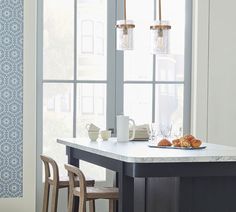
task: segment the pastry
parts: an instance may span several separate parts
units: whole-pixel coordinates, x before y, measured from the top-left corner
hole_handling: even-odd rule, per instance
[[[180,143],[180,139],[176,139],[172,141],[173,146],[176,147],[181,147]]]
[[[191,147],[191,142],[187,139],[185,137],[181,137],[183,138],[180,138],[180,146],[183,147],[188,147],[186,148]]]
[[[196,139],[195,138],[193,135],[186,135],[182,138],[188,139],[186,140],[191,141],[192,139]]]
[[[162,139],[158,144],[158,146],[172,146],[172,144],[169,140],[165,139]]]
[[[193,148],[197,148],[201,146],[202,142],[200,140],[196,139],[192,139],[191,141],[191,145]]]

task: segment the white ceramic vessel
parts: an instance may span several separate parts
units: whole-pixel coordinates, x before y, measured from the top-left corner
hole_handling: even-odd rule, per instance
[[[135,137],[135,124],[134,120],[130,119],[129,116],[119,115],[117,117],[117,141],[120,142],[128,142],[129,140],[133,140]],[[132,132],[133,132],[131,137],[129,137],[129,126],[130,122],[132,125]]]

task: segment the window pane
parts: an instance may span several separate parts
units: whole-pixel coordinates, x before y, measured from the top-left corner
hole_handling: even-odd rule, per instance
[[[171,55],[167,57],[157,57],[156,60],[156,81],[183,81],[184,79],[184,55]]]
[[[44,79],[73,79],[74,53],[74,0],[48,0],[44,2],[44,49],[44,60],[43,64],[44,72]]]
[[[166,125],[172,124],[172,128],[173,130],[177,130],[183,127],[183,111],[184,95],[183,90],[184,86],[182,85],[172,85],[164,84],[162,85],[156,85],[156,115],[155,121],[158,123]]]
[[[124,88],[124,114],[129,116],[134,119],[134,120],[136,124],[140,124],[151,123],[152,119],[152,85],[144,85],[140,84],[136,85],[126,84]]]
[[[93,123],[98,126],[99,126],[100,129],[106,129],[106,84],[78,84],[77,89],[77,137],[87,137],[87,131],[85,127],[87,123]]]
[[[182,55],[184,54],[185,42],[185,24],[186,6],[185,4],[186,0],[177,0],[179,1],[173,0],[164,0],[162,4],[162,12],[163,20],[167,20],[169,21],[171,26],[172,26],[171,30],[170,39],[170,52],[175,55]]]
[[[106,36],[107,32],[106,28],[107,24],[107,0],[92,0],[86,1],[80,0],[78,3],[78,9],[77,39],[77,80],[106,80],[106,67],[107,63],[106,56],[106,46],[107,48],[106,40]]]
[[[146,0],[128,0],[127,3],[127,11],[128,19],[134,20],[136,26],[134,30],[134,51],[124,51],[124,76],[125,80],[151,80],[153,71],[153,57],[150,53],[150,46],[149,42],[150,38],[149,27],[153,20],[154,14],[154,1],[152,0],[148,1]]]
[[[162,2],[163,12],[162,14],[164,19],[169,21],[172,27],[170,31],[170,55],[167,57],[158,57],[156,61],[157,61],[156,70],[156,81],[184,81],[184,60],[185,38],[185,16],[186,12],[185,3],[186,0],[177,0],[179,1],[171,0],[167,0]],[[178,10],[175,9],[178,8]]]
[[[43,153],[52,157],[58,162],[59,167],[60,171],[66,173],[65,168],[64,170],[64,165],[67,161],[67,157],[65,153],[65,146],[59,144],[55,141],[59,137],[73,137],[73,100],[72,85],[68,84],[44,84],[43,111]]]
[[[86,124],[93,123],[98,126],[101,130],[106,128],[106,84],[78,84],[77,89],[77,126],[77,137],[88,137],[87,131],[85,128]],[[80,165],[81,168],[86,175],[91,177],[99,181],[103,181],[106,180],[106,170],[98,166],[82,161]]]

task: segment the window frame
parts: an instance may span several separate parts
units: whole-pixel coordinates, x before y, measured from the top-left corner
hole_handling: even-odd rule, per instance
[[[82,83],[85,84],[106,84],[107,94],[107,108],[106,113],[111,115],[107,117],[107,127],[111,128],[115,128],[115,107],[115,86],[116,58],[116,45],[115,47],[116,40],[115,36],[116,36],[114,27],[116,22],[116,0],[107,0],[107,15],[111,18],[107,18],[107,80],[77,80],[77,58],[81,53],[77,48],[78,44],[77,29],[77,0],[74,0],[74,62],[73,79],[63,80],[62,78],[61,80],[43,79],[43,19],[43,13],[44,1],[38,1],[37,6],[37,100],[37,115],[37,158],[39,158],[43,151],[43,88],[44,84],[51,84],[56,83],[63,84],[68,83],[73,85],[73,115],[73,137],[76,137],[77,126],[76,122],[77,116],[77,85]],[[41,206],[43,193],[42,178],[42,164],[40,160],[37,160],[36,169],[37,176],[36,183],[37,192],[36,196],[37,200],[36,203],[36,207],[37,211],[41,211]],[[102,186],[113,183],[113,173],[107,170],[106,173],[106,181],[101,181],[97,183]]]
[[[146,85],[144,84],[152,85],[152,122],[155,122],[156,93],[156,85],[183,85],[184,98],[183,107],[183,134],[189,134],[191,127],[191,120],[190,122],[191,114],[191,88],[192,56],[192,20],[193,12],[192,14],[193,9],[192,8],[193,0],[185,0],[185,9],[186,13],[185,18],[185,32],[184,67],[184,81],[160,81],[156,79],[156,62],[157,56],[153,54],[153,61],[152,80],[124,80],[124,53],[117,50],[116,57],[117,62],[116,69],[116,73],[120,73],[116,77],[116,97],[117,95],[116,104],[116,114],[122,114],[124,110],[124,86],[128,84],[132,85],[133,84],[141,84]],[[154,14],[153,18],[156,20],[158,11],[157,10],[157,0],[153,0],[154,7],[153,14]],[[121,9],[117,14],[118,19],[122,19],[123,15],[123,10]],[[123,8],[123,4],[121,1],[117,7],[118,8]]]
[[[43,80],[43,1],[38,1],[37,10],[37,112],[36,116],[37,120],[37,159],[41,153],[42,155],[43,145],[43,87],[43,83],[73,83],[73,91],[74,93],[72,98],[74,98],[73,111],[74,115],[73,120],[73,137],[76,137],[76,129],[77,87],[78,83],[106,83],[107,87],[107,109],[106,113],[110,115],[107,118],[107,128],[116,129],[116,115],[123,113],[124,98],[124,84],[146,84],[148,83],[152,85],[154,91],[155,91],[156,84],[184,84],[184,101],[183,134],[190,133],[191,97],[191,80],[192,58],[192,18],[193,14],[192,9],[193,0],[186,0],[186,16],[185,39],[185,62],[184,81],[174,82],[167,81],[169,82],[156,81],[155,71],[153,71],[153,77],[151,81],[124,81],[124,53],[120,51],[116,51],[116,32],[115,28],[116,20],[123,18],[123,1],[109,0],[107,2],[107,16],[108,14],[107,24],[107,80],[77,80],[77,58],[78,52],[74,50],[74,79],[70,80]],[[42,197],[42,164],[40,160],[37,160],[37,201],[37,211],[39,211],[41,207]],[[155,121],[155,93],[153,91],[152,114],[152,121]],[[76,49],[77,46],[77,33],[75,29],[74,45]],[[112,184],[112,174],[107,171],[107,178]],[[75,5],[74,9],[75,11],[74,17],[77,13],[77,1],[75,0]],[[155,56],[153,56],[153,70],[155,70]],[[77,22],[76,20],[73,27],[77,28]],[[154,8],[156,7],[156,0],[154,0]],[[154,18],[156,15],[156,10],[154,9]]]
[[[77,20],[76,16],[77,12],[77,1],[74,0],[75,4],[74,17],[75,22],[74,25],[75,30],[74,39],[74,75],[73,80],[43,80],[42,78],[43,83],[74,83],[74,110],[77,105],[76,101],[77,91],[76,85],[79,83],[107,83],[107,114],[111,114],[107,118],[107,128],[112,129],[116,129],[116,123],[115,118],[117,114],[122,114],[124,110],[124,86],[127,84],[148,84],[152,85],[152,122],[155,122],[156,89],[156,85],[161,84],[159,85],[170,84],[177,85],[179,84],[184,86],[184,102],[183,125],[183,133],[186,134],[190,132],[191,96],[191,85],[192,53],[192,0],[186,0],[185,47],[185,60],[184,81],[160,81],[156,80],[156,56],[153,54],[153,73],[152,80],[146,81],[138,80],[124,81],[124,53],[121,51],[116,51],[116,33],[114,27],[117,19],[122,19],[123,15],[123,1],[107,1],[108,14],[107,27],[107,80],[76,80],[77,76],[77,63],[76,58],[79,53],[77,50]],[[76,111],[74,111],[73,131],[73,136],[76,137]],[[153,18],[156,18],[157,14],[156,0],[153,0],[154,5]],[[115,9],[114,13],[108,12]]]

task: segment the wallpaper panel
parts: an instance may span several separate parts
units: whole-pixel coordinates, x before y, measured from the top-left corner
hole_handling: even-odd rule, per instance
[[[18,197],[22,197],[23,193],[23,114],[23,0],[0,0],[0,198]]]

